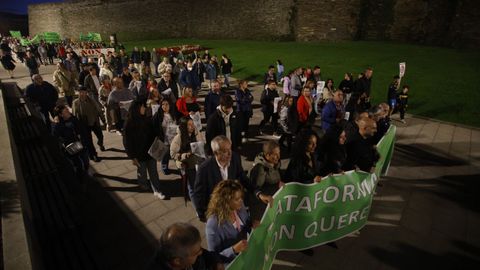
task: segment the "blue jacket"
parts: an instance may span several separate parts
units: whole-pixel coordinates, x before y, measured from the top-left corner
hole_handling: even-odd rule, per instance
[[[218,253],[220,258],[224,263],[229,263],[237,256],[233,250],[232,246],[239,242],[241,240],[247,238],[247,233],[250,233],[251,229],[251,221],[248,213],[245,207],[242,207],[237,213],[239,217],[243,224],[241,227],[241,231],[239,231],[234,227],[232,223],[226,221],[219,225],[218,221],[216,216],[212,216],[208,218],[206,225],[206,238],[209,252],[210,251]]]
[[[330,127],[336,123],[336,119],[337,115],[338,112],[335,104],[333,100],[332,100],[328,102],[327,103],[322,110],[322,114],[321,118],[322,122],[321,128],[326,132]]]
[[[191,72],[186,69],[182,71],[181,72],[179,76],[179,80],[178,82],[181,87],[182,88],[187,86],[191,86],[193,90],[195,90],[200,89],[201,85],[201,83],[196,68],[192,68]]]
[[[236,100],[237,104],[237,111],[242,112],[252,112],[252,103],[254,98],[250,91],[251,90],[246,89],[245,92],[244,92],[239,89],[237,89],[235,93]]]

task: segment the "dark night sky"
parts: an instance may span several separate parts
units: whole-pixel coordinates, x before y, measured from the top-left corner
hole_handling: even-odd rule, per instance
[[[51,2],[62,2],[65,0],[0,0],[0,12],[6,12],[20,14],[27,14],[28,10],[28,6],[29,4],[33,4]]]

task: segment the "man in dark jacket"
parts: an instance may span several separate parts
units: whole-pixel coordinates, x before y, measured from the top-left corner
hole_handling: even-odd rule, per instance
[[[25,90],[25,96],[29,98],[31,102],[39,106],[41,112],[44,116],[48,129],[50,129],[50,117],[49,113],[53,114],[53,110],[55,106],[58,99],[58,93],[54,86],[44,80],[40,74],[36,74],[32,76],[33,83],[27,86]]]
[[[232,150],[236,151],[240,145],[241,141],[241,136],[240,123],[236,114],[233,110],[233,98],[229,95],[222,95],[220,98],[220,104],[217,108],[215,112],[208,118],[206,129],[206,149],[208,154],[212,153],[210,146],[210,142],[218,135],[224,135],[231,141],[232,145]]]
[[[149,264],[147,270],[170,270],[181,269],[204,270],[213,270],[224,269],[217,256],[215,253],[205,250],[201,247],[201,237],[199,231],[193,225],[185,223],[176,223],[169,226],[163,233],[160,239],[158,248],[152,260]]]
[[[363,171],[368,172],[372,172],[374,168],[375,164],[378,160],[378,153],[373,142],[372,138],[377,131],[376,122],[369,118],[362,118],[357,122],[358,126],[358,133],[355,134],[353,139],[346,145],[347,151],[347,158],[344,167],[344,171],[351,170],[358,168]]]
[[[33,53],[32,53],[29,51],[27,51],[27,56],[25,60],[26,65],[29,71],[31,77],[35,74],[39,74],[39,69],[38,71],[39,66],[36,58]]]
[[[221,181],[229,179],[234,180],[239,180],[246,188],[248,185],[247,178],[242,166],[240,156],[231,149],[232,143],[227,137],[222,135],[214,138],[210,143],[214,156],[208,158],[199,166],[195,180],[192,200],[200,220],[204,222],[206,221],[206,212],[211,194],[216,184]]]
[[[143,47],[143,49],[141,53],[141,59],[144,66],[146,66],[150,67],[151,55],[151,53],[145,48],[147,47]]]
[[[360,96],[364,93],[369,100],[370,96],[372,80],[373,69],[369,67],[365,71],[363,76],[355,82],[354,86],[356,95]]]
[[[187,68],[181,71],[178,82],[181,88],[182,89],[187,86],[191,86],[193,91],[194,96],[196,96],[201,87],[201,83],[199,79],[198,72],[197,68],[194,67],[194,62],[193,64],[191,61],[187,62]]]
[[[211,115],[215,112],[217,108],[220,103],[220,98],[223,93],[221,91],[221,86],[219,81],[215,80],[212,85],[212,88],[205,98],[205,111],[206,119],[208,120]]]
[[[277,128],[278,115],[278,111],[274,113],[274,102],[275,98],[280,97],[276,89],[276,81],[270,80],[268,83],[267,87],[262,93],[260,101],[262,105],[262,111],[264,117],[259,126],[260,134],[261,134],[266,123],[268,123],[271,118],[273,129],[274,134]]]

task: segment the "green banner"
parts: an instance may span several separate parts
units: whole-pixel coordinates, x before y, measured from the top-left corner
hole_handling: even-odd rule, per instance
[[[91,40],[95,42],[101,42],[102,40],[101,35],[98,33],[89,33],[87,34],[91,36]]]
[[[254,229],[248,243],[248,249],[239,255],[229,266],[228,270],[253,269],[259,269],[266,270],[270,269],[278,251],[285,250],[302,250],[320,245],[340,239],[362,228],[367,222],[374,193],[379,176],[387,172],[393,152],[395,137],[396,127],[392,125],[387,133],[377,145],[381,157],[377,163],[374,174],[358,171],[349,171],[344,174],[326,177],[319,183],[306,185],[297,183],[290,183],[286,185],[275,194],[273,208],[268,208],[263,217],[260,226]]]
[[[22,36],[20,31],[13,31],[11,30],[9,31],[11,36],[17,38],[21,38]]]
[[[41,40],[44,40],[44,36],[42,34],[38,34],[34,36],[30,41],[30,43],[35,44],[39,44]]]
[[[31,44],[31,43],[28,39],[24,38],[20,38],[20,42],[22,46],[27,46]]]
[[[45,42],[50,43],[60,43],[61,41],[60,35],[58,33],[54,32],[44,32],[44,34],[43,34]]]

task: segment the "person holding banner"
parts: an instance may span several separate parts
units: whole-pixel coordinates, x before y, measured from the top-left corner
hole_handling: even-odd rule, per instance
[[[154,256],[148,265],[147,270],[224,270],[224,267],[219,260],[217,255],[213,252],[205,250],[201,247],[201,239],[200,232],[193,225],[186,223],[175,223],[166,228],[160,239],[158,248]]]
[[[280,146],[276,141],[270,140],[263,143],[263,151],[256,156],[254,162],[254,167],[251,169],[249,178],[251,182],[250,186],[254,189],[248,194],[253,196],[248,200],[249,204],[249,209],[253,220],[260,221],[267,205],[272,206],[273,201],[273,197],[272,197],[283,184],[281,179],[280,164]]]
[[[297,182],[306,184],[310,184],[316,182],[320,182],[322,178],[320,172],[322,166],[316,152],[318,138],[317,134],[310,128],[306,128],[301,130],[297,136],[292,155],[286,171],[284,182]]]
[[[238,180],[223,180],[216,185],[212,193],[207,212],[208,219],[206,225],[206,238],[208,246],[208,250],[217,253],[223,263],[228,264],[240,253],[248,248],[247,235],[252,231],[252,223],[246,208],[243,202],[243,195],[244,197],[243,187]]]
[[[379,156],[374,144],[372,138],[375,134],[377,130],[376,122],[369,118],[365,117],[358,120],[358,131],[347,145],[347,158],[345,162],[344,169],[345,171],[357,169],[370,173],[374,171],[375,167],[374,167],[379,158]]]

